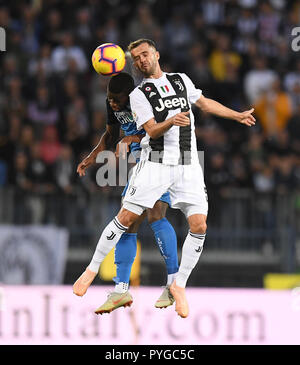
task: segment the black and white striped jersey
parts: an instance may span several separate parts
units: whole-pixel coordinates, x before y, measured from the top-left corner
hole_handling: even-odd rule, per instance
[[[133,115],[138,129],[142,128],[144,123],[154,118],[158,124],[180,112],[186,111],[190,111],[190,116],[191,124],[185,127],[173,126],[162,136],[154,140],[147,133],[141,142],[142,152],[141,160],[145,158],[151,161],[171,165],[199,163],[197,151],[194,121],[194,116],[191,109],[191,104],[195,103],[202,95],[202,91],[196,88],[188,76],[182,73],[163,73],[162,77],[155,79],[144,79],[140,85],[134,89],[130,95],[130,102]]]

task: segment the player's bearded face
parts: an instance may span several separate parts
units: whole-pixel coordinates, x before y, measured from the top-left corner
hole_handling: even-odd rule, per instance
[[[144,43],[131,51],[131,54],[133,58],[135,66],[139,71],[143,73],[145,77],[149,77],[155,73],[158,65],[159,54],[154,48],[150,46],[146,43]]]

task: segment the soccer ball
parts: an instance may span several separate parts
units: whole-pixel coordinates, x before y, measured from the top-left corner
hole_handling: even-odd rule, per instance
[[[102,75],[109,76],[115,75],[119,73],[124,69],[126,62],[125,54],[121,47],[115,44],[111,43],[106,43],[97,47],[94,51],[92,55],[92,63],[94,68],[97,73]]]

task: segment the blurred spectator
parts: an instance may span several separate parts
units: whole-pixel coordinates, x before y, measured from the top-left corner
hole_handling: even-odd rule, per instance
[[[68,143],[71,147],[74,154],[77,157],[84,148],[85,150],[85,146],[87,142],[86,137],[85,131],[83,131],[80,127],[80,122],[78,116],[73,110],[69,110],[67,113],[66,118],[66,124],[65,143]]]
[[[275,172],[276,191],[282,194],[292,192],[297,186],[297,180],[295,175],[295,171],[293,163],[293,156],[289,155],[285,156],[283,156],[279,158],[276,171]]]
[[[42,137],[40,145],[40,154],[41,158],[46,165],[53,165],[57,159],[60,153],[61,147],[61,143],[59,142],[57,129],[53,126],[46,126],[44,129],[43,137]]]
[[[296,108],[299,103],[300,105],[300,59],[295,60],[295,65],[293,69],[285,75],[283,83],[286,90],[289,94],[291,98],[293,104],[293,108]]]
[[[26,102],[24,98],[22,87],[22,79],[19,77],[12,77],[9,82],[8,84],[8,88],[6,97],[4,101],[4,111],[7,115],[11,113],[11,112],[18,113],[20,117],[21,115],[23,118],[26,114]]]
[[[85,136],[88,134],[89,128],[89,121],[88,114],[86,106],[86,102],[84,98],[82,97],[77,97],[74,101],[74,103],[70,106],[69,111],[76,115],[80,135]]]
[[[90,91],[91,95],[91,107],[93,111],[98,111],[98,110],[107,112],[106,111],[106,99],[108,80],[107,78],[100,78],[98,74],[94,74],[92,79],[91,82],[91,87]]]
[[[253,183],[255,191],[259,192],[260,193],[270,193],[274,191],[275,185],[274,172],[273,170],[270,166],[266,165],[262,165],[261,169],[258,170],[254,173],[253,178]]]
[[[20,193],[28,191],[31,191],[32,187],[32,182],[30,178],[29,167],[29,163],[27,155],[25,152],[20,150],[16,153],[14,161],[14,170],[13,170],[10,178],[11,182],[14,186]]]
[[[1,82],[2,89],[9,87],[9,84],[12,79],[12,78],[20,76],[19,75],[19,65],[17,56],[11,53],[7,53],[4,58],[3,61],[3,66],[2,73],[3,77],[1,77],[0,84]]]
[[[290,136],[286,128],[281,130],[276,133],[276,138],[271,139],[267,139],[266,144],[266,148],[268,149],[269,153],[274,153],[278,155],[279,156],[284,156],[289,155],[292,153]]]
[[[74,38],[72,32],[68,31],[65,31],[62,37],[62,44],[57,46],[52,53],[52,61],[54,72],[63,73],[67,71],[70,67],[74,69],[74,66],[78,72],[82,72],[86,71],[87,67],[87,61],[86,57],[84,53],[80,47],[74,44]]]
[[[200,41],[193,44],[189,49],[188,54],[189,52],[190,63],[189,70],[189,74],[194,83],[196,87],[204,90],[207,97],[210,93],[209,91],[211,87],[212,78],[207,59],[205,53],[205,49]]]
[[[202,9],[204,21],[207,25],[213,25],[217,26],[224,23],[223,22],[225,17],[225,5],[223,1],[221,0],[214,0],[207,2],[205,1],[200,4],[202,5],[199,5]]]
[[[78,10],[77,15],[77,26],[75,32],[75,36],[78,43],[86,53],[91,51],[90,50],[92,45],[91,42],[93,38],[93,31],[91,25],[91,19],[90,10],[87,8],[82,8]],[[118,43],[118,42],[117,38],[109,41],[114,42]]]
[[[22,8],[22,18],[20,26],[20,31],[22,35],[22,48],[24,53],[29,55],[33,55],[37,53],[39,49],[39,37],[40,25],[37,18],[37,13],[35,9],[30,5],[23,5]]]
[[[54,168],[54,175],[55,181],[57,185],[63,192],[68,194],[72,192],[73,188],[73,185],[75,181],[76,174],[75,167],[72,150],[69,145],[62,145],[60,151],[59,155],[55,163]]]
[[[25,152],[28,157],[28,155],[29,154],[32,144],[33,144],[35,139],[33,127],[29,124],[27,124],[22,127],[18,142],[17,146],[18,150],[21,150]]]
[[[242,9],[240,15],[237,20],[236,25],[237,34],[234,42],[236,50],[241,53],[247,53],[249,49],[251,40],[254,38],[258,25],[258,21],[256,15],[248,8],[244,8],[246,9]]]
[[[208,175],[206,180],[209,187],[222,193],[223,190],[229,187],[230,182],[230,177],[224,154],[220,152],[215,152],[210,156],[210,160],[208,161],[209,167]]]
[[[259,132],[255,132],[250,134],[249,138],[246,145],[244,145],[243,150],[251,166],[253,163],[257,165],[257,163],[261,166],[266,162],[267,154],[266,150],[264,146],[264,136]]]
[[[36,98],[29,103],[28,110],[28,118],[33,122],[34,122],[38,129],[39,130],[45,126],[50,125],[56,125],[59,116],[57,107],[54,102],[52,98],[46,85],[41,85],[37,87]]]
[[[8,137],[9,135],[9,140],[15,144],[17,144],[19,140],[23,129],[26,129],[26,127],[22,125],[22,120],[20,116],[16,113],[11,113],[10,112],[8,122],[9,120],[9,130]]]
[[[63,27],[62,14],[56,9],[51,9],[47,14],[47,16],[43,23],[43,28],[41,36],[41,41],[44,45],[46,43],[48,44],[52,47],[57,47],[61,42],[63,34]]]
[[[259,4],[258,27],[258,33],[259,39],[263,42],[269,42],[273,43],[273,41],[277,39],[278,35],[281,18],[280,13],[275,10],[272,6],[270,2],[264,0]]]
[[[109,18],[111,19],[108,19],[104,26],[104,35],[105,39],[106,39],[113,43],[120,44],[121,38],[121,36],[117,21],[113,18]]]
[[[92,115],[92,122],[91,131],[94,131],[96,134],[101,135],[102,131],[103,133],[106,127],[106,113],[101,111],[95,111]]]
[[[29,62],[28,67],[28,71],[29,75],[37,76],[41,73],[46,74],[44,75],[49,76],[53,73],[53,68],[51,58],[51,48],[49,44],[46,43],[40,46],[38,57],[32,58]]]
[[[241,64],[241,58],[236,52],[232,51],[230,44],[231,44],[229,36],[225,34],[220,33],[218,37],[216,46],[210,55],[209,63],[212,74],[215,80],[220,81],[225,81],[229,76],[232,70],[238,70]]]
[[[33,186],[32,190],[37,193],[50,193],[54,191],[53,173],[52,169],[48,166],[46,164],[43,160],[41,154],[41,147],[40,142],[35,142],[31,145],[30,152],[29,163],[30,161],[29,170],[29,175],[31,179]]]
[[[299,155],[300,155],[300,103],[299,103],[296,108],[295,112],[288,122],[287,129],[289,133],[290,139],[290,145],[293,151]]]
[[[231,160],[231,163],[229,167],[229,171],[231,176],[232,181],[231,186],[241,188],[251,188],[252,186],[250,177],[249,172],[247,168],[244,156],[240,153],[234,155]]]
[[[286,127],[288,121],[291,116],[292,111],[291,104],[288,94],[282,90],[280,79],[276,79],[264,93],[256,102],[254,106],[256,114],[266,136],[271,137],[276,137],[280,131]]]
[[[127,41],[128,43],[134,40],[141,38],[148,38],[152,40],[155,29],[157,26],[156,21],[152,14],[151,9],[147,3],[143,3],[138,5],[135,16],[133,18],[130,22],[128,31],[127,36],[128,40]]]
[[[15,205],[13,221],[15,222],[13,223],[22,224],[31,222],[31,211],[29,207],[27,198],[28,194],[32,191],[32,182],[30,178],[29,167],[29,163],[27,155],[23,151],[19,151],[15,156],[14,161],[14,167],[10,174],[10,182],[14,187],[15,191],[14,198],[14,207]]]
[[[193,40],[193,35],[191,26],[185,21],[184,13],[182,13],[182,9],[174,9],[171,16],[164,27],[164,31],[165,43],[168,44],[169,52],[169,56],[177,69],[185,68],[187,60],[186,58],[186,54]]]
[[[224,215],[224,206],[222,198],[226,193],[227,190],[230,186],[230,176],[226,162],[224,154],[220,152],[215,152],[207,158],[207,154],[205,154],[205,180],[208,192],[210,207],[209,217],[210,223],[213,226],[220,223]]]
[[[253,59],[253,68],[248,71],[245,76],[244,83],[244,88],[247,99],[248,97],[248,101],[252,106],[261,96],[265,92],[269,89],[276,78],[277,77],[276,72],[269,68],[267,68],[267,62],[266,57],[260,56]]]

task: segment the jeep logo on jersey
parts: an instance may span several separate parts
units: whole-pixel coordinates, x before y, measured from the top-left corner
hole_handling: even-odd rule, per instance
[[[164,110],[165,108],[170,109],[175,109],[180,108],[182,109],[187,107],[188,105],[186,98],[182,97],[174,97],[170,99],[169,98],[161,99],[163,98],[158,99],[158,101],[160,105],[155,107],[156,112],[160,112]]]

